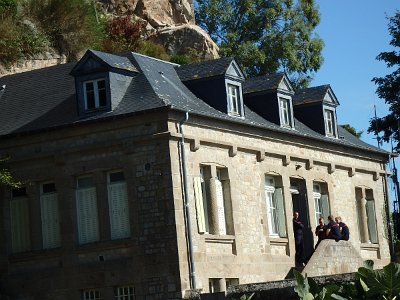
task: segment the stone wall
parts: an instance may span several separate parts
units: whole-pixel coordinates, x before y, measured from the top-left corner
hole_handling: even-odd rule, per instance
[[[28,58],[20,60],[11,66],[7,67],[0,65],[0,77],[11,74],[19,73],[33,70],[43,68],[60,64],[66,63],[66,55],[60,55],[54,52],[47,52]]]
[[[351,235],[350,243],[362,259],[372,258],[377,266],[389,262],[389,254],[387,241],[384,237],[383,215],[380,210],[384,202],[384,170],[381,161],[384,157],[358,150],[294,136],[285,136],[281,133],[245,128],[238,125],[224,125],[207,119],[207,122],[192,115],[185,126],[186,148],[191,216],[193,233],[193,243],[197,280],[197,288],[207,293],[210,279],[215,280],[237,278],[241,284],[284,279],[294,265],[294,243],[292,225],[293,204],[291,194],[291,179],[304,181],[307,189],[309,224],[306,229],[312,238],[316,223],[313,195],[313,185],[315,181],[326,184],[332,214],[341,216],[350,229]],[[194,189],[194,178],[200,176],[200,165],[214,165],[228,170],[234,232],[224,236],[212,234],[199,234],[197,221]],[[286,221],[287,236],[282,238],[270,236],[268,227],[267,206],[265,199],[264,182],[266,173],[282,180]],[[373,189],[375,204],[379,244],[369,244],[361,243],[358,227],[355,189],[358,185]],[[174,187],[180,184],[180,176],[178,158],[178,144],[174,141],[170,141],[172,160],[172,175]],[[187,260],[186,244],[178,239],[181,262]],[[188,269],[182,271],[182,287],[188,288]],[[182,200],[180,189],[174,189],[174,196],[177,206]],[[176,123],[171,121],[169,130],[179,136]],[[179,237],[184,235],[184,226],[177,228]],[[183,220],[177,215],[177,224],[183,224]],[[328,266],[320,273],[329,274]],[[316,242],[314,238],[312,249]]]

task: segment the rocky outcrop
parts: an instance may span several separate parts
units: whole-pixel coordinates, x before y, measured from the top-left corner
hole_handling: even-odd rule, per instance
[[[205,31],[195,24],[193,0],[100,0],[104,8],[108,14],[117,15],[132,15],[139,19],[144,20],[147,24],[146,28],[148,37],[153,41],[164,46],[170,54],[177,54],[185,52],[186,49],[194,49],[202,58],[209,59],[218,58],[218,47],[215,43]]]

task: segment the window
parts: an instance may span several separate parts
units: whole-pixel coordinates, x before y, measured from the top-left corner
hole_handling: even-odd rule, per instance
[[[280,118],[281,126],[286,127],[290,127],[292,126],[290,104],[290,100],[285,98],[281,98],[280,96],[279,100],[280,116]]]
[[[322,217],[326,220],[330,214],[330,209],[328,196],[326,192],[327,190],[326,184],[320,183],[314,183],[313,186],[313,196],[314,202],[315,216],[315,220],[316,224],[319,224],[319,218]]]
[[[369,242],[375,244],[379,243],[378,242],[377,234],[376,217],[375,207],[374,200],[372,199],[367,199],[366,204],[367,223],[368,231]]]
[[[13,253],[25,252],[30,250],[30,229],[29,210],[29,206],[28,199],[25,188],[20,188],[12,190],[12,198],[10,202],[11,228],[12,250]]]
[[[265,196],[267,208],[267,213],[269,232],[270,236],[282,237],[286,237],[286,225],[283,198],[282,188],[275,188],[275,181],[274,177],[266,176],[265,179]]]
[[[82,294],[82,296],[83,300],[100,300],[100,292],[97,290],[84,290]]]
[[[194,179],[194,190],[196,205],[196,213],[199,233],[207,233],[219,235],[233,234],[233,223],[231,210],[230,191],[230,186],[228,176],[228,170],[225,168],[216,168],[216,166],[200,166],[200,176],[196,176]]]
[[[226,288],[228,288],[233,285],[238,285],[239,283],[239,279],[237,278],[227,278],[225,279],[226,283]]]
[[[93,110],[108,106],[107,105],[106,84],[106,83],[105,79],[100,79],[96,80],[86,81],[84,83],[84,94],[85,106],[85,110]]]
[[[108,175],[108,194],[109,214],[110,220],[111,238],[112,240],[126,238],[130,237],[130,223],[128,202],[127,187],[123,171],[117,171],[115,172],[110,172]]]
[[[99,240],[99,231],[98,216],[97,203],[96,188],[92,176],[87,176],[85,177],[81,177],[77,179],[76,203],[77,207],[77,212],[78,234],[79,244],[91,243]]]
[[[228,113],[232,115],[241,116],[242,114],[242,107],[240,91],[240,87],[237,85],[229,84],[228,82],[227,86],[228,98]]]
[[[358,224],[360,239],[361,243],[370,243],[377,244],[378,242],[376,215],[375,205],[373,193],[373,189],[356,188],[356,200],[358,216]]]
[[[325,120],[325,132],[327,136],[335,137],[336,135],[335,124],[334,111],[327,109],[324,110]]]
[[[135,299],[134,292],[134,288],[131,286],[126,286],[122,287],[117,287],[115,290],[115,299],[120,300],[133,300]]]
[[[43,249],[55,248],[59,247],[61,243],[60,236],[60,232],[59,211],[57,194],[55,185],[53,182],[41,184],[40,202],[41,208],[42,234],[42,239]]]

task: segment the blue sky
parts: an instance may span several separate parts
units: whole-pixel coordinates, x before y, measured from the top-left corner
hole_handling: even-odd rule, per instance
[[[365,133],[370,120],[374,115],[373,107],[376,103],[378,116],[384,116],[388,112],[386,104],[375,95],[376,85],[370,80],[374,77],[384,76],[390,72],[384,63],[375,59],[378,54],[383,51],[394,50],[389,44],[390,38],[387,28],[388,22],[386,15],[393,16],[396,10],[400,8],[400,0],[317,0],[321,15],[321,22],[316,31],[326,44],[323,51],[324,63],[321,68],[316,74],[311,85],[315,86],[330,83],[341,105],[337,108],[338,124],[344,124],[349,123],[358,130],[365,130],[362,139],[370,144],[377,145],[373,135]],[[390,149],[388,145],[384,148]]]

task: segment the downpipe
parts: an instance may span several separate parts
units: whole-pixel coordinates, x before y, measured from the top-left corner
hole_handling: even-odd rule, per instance
[[[191,230],[190,208],[189,205],[188,188],[187,171],[185,153],[185,141],[183,126],[188,120],[190,115],[186,112],[184,117],[179,123],[179,127],[181,135],[181,139],[180,143],[181,153],[182,176],[183,186],[183,200],[185,211],[185,216],[186,234],[189,258],[190,278],[190,285],[191,289],[196,289],[196,278],[194,261],[193,254],[193,248]]]

